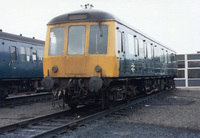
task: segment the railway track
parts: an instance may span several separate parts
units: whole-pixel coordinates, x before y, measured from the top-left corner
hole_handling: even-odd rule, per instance
[[[26,103],[31,103],[44,100],[53,99],[53,96],[51,92],[42,92],[40,93],[25,95],[11,96],[6,98],[5,101],[1,102],[0,103],[0,107],[6,107],[8,106],[13,107],[17,105],[28,104]]]
[[[111,109],[102,111],[100,106],[87,106],[79,107],[78,109],[74,110],[68,110],[52,114],[47,115],[32,119],[29,119],[21,122],[6,126],[0,128],[0,138],[3,137],[16,137],[25,138],[29,137],[33,138],[48,137],[54,137],[58,136],[62,133],[66,133],[68,130],[76,127],[81,126],[96,119],[104,117],[108,115],[115,114],[124,114],[124,110],[128,110],[133,107],[136,106],[136,108],[140,104],[145,104],[146,102],[150,102],[156,99],[164,97],[168,95],[168,93],[166,92],[160,92],[149,96],[136,99],[128,103],[120,105]]]

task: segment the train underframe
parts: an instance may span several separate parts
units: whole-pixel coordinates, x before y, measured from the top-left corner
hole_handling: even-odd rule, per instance
[[[96,76],[95,77],[89,78],[82,78],[60,79],[54,79],[54,87],[52,91],[55,97],[55,99],[62,99],[64,104],[63,105],[66,103],[69,107],[73,109],[77,107],[77,105],[83,105],[91,103],[99,103],[101,104],[103,109],[107,108],[111,108],[115,102],[123,100],[129,101],[137,95],[143,93],[148,95],[154,92],[167,90],[170,89],[175,88],[174,77],[169,76],[163,77],[155,77],[133,78],[100,78]]]
[[[0,81],[0,102],[4,101],[6,97],[11,94],[15,94],[21,92],[28,92],[35,91],[35,92],[43,90],[43,88],[41,86],[41,79],[5,79]]]

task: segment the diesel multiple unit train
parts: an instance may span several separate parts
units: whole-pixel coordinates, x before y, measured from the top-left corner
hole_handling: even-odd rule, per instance
[[[4,100],[8,94],[15,93],[19,91],[34,90],[40,86],[40,82],[43,77],[43,63],[44,41],[38,40],[34,38],[30,38],[24,37],[21,35],[16,35],[3,32],[0,29],[0,101]]]
[[[110,107],[115,101],[124,100],[130,101],[129,100],[136,95],[141,92],[149,94],[153,92],[168,89],[175,87],[174,80],[176,73],[175,51],[158,42],[127,24],[109,13],[97,10],[90,9],[86,10],[81,10],[61,15],[52,19],[47,26],[47,34],[45,46],[43,66],[44,78],[41,82],[45,89],[51,89],[54,95],[62,96],[63,100],[71,108],[76,108],[76,105],[101,102],[103,107]]]

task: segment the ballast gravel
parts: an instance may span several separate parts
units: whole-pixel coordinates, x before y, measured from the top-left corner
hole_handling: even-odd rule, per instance
[[[84,137],[91,138],[97,137],[95,138],[119,138],[123,137],[130,138],[199,138],[200,136],[200,90],[175,89],[175,90],[171,91],[170,94],[162,99],[157,100],[148,104],[146,103],[137,109],[133,107],[132,109],[127,112],[120,115],[112,115],[95,121],[71,131],[63,135],[57,136],[60,137],[80,138]]]
[[[130,108],[130,110],[126,111],[121,114],[114,114],[89,123],[85,125],[69,131],[66,133],[59,135],[54,136],[61,137],[80,138],[84,137],[91,138],[95,137],[98,138],[118,138],[122,137],[147,138],[161,138],[159,137],[168,138],[196,138],[200,137],[200,90],[196,89],[176,89],[169,92],[169,95],[161,99],[158,99],[152,102],[146,103],[137,107]],[[50,101],[31,104],[18,106],[11,108],[0,108],[0,126],[8,125],[9,124],[47,114],[64,110],[57,105],[54,109]]]
[[[40,102],[28,104],[22,105],[15,105],[17,106],[11,105],[13,106],[9,107],[0,108],[0,127],[3,126],[8,125],[10,124],[19,122],[24,120],[33,118],[48,114],[53,113],[60,111],[63,111],[63,109],[57,105],[56,105],[54,109],[52,106],[52,101],[49,100],[49,101]]]

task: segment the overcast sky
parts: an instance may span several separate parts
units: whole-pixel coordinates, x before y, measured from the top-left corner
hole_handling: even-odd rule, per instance
[[[174,50],[179,54],[191,53],[195,53],[200,50],[200,0],[0,0],[0,28],[4,32],[31,37],[35,37],[38,39],[45,40],[46,34],[46,25],[50,20],[56,16],[72,11],[81,9],[80,5],[85,5],[83,4],[89,3],[94,5],[94,9],[103,10],[111,13],[148,35]]]

